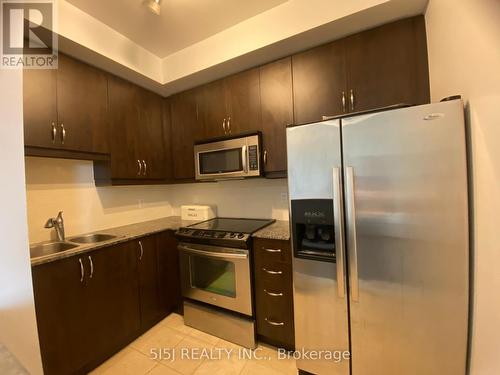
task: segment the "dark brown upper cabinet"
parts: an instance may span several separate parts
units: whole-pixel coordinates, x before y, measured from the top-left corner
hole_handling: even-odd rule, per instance
[[[35,155],[39,152],[35,148],[64,151],[66,154],[53,154],[57,156],[66,156],[71,157],[71,152],[104,154],[109,153],[108,141],[107,98],[107,81],[105,73],[88,65],[61,54],[59,58],[59,66],[57,70],[24,70],[24,126],[26,153]],[[92,159],[91,154],[86,157]]]
[[[293,80],[295,123],[302,123],[322,120],[324,116],[332,116],[374,109],[397,104],[422,104],[430,102],[425,25],[423,16],[418,16],[378,27],[304,52],[293,56]]]
[[[234,135],[248,131],[256,131],[261,129],[261,116],[260,87],[259,68],[248,70],[208,84],[200,88],[200,94],[198,98],[198,107],[200,114],[200,118],[203,128],[203,139],[212,138],[222,136]]]
[[[263,157],[264,165],[264,170],[267,175],[279,172],[285,172],[287,168],[286,151],[286,126],[293,123],[293,107],[292,78],[291,57],[286,58],[260,67],[260,94],[262,110]]]
[[[293,90],[295,123],[304,123],[323,120],[323,116],[330,116],[339,115],[347,111],[347,88],[345,64],[345,41],[339,40],[292,56],[293,78]]]
[[[165,178],[163,135],[163,102],[161,97],[155,94],[116,77],[108,77],[108,93],[110,120],[110,140],[111,156],[110,171],[99,167],[96,171],[96,179],[109,179],[115,184],[135,180],[139,182],[145,182],[142,180],[159,180]],[[104,177],[107,171],[111,176]]]
[[[373,109],[401,103],[408,104],[422,104],[430,102],[425,24],[423,15],[380,26],[371,30],[356,34],[346,39],[347,50],[347,67],[349,87],[349,110],[355,112]]]
[[[174,95],[170,99],[171,121],[171,147],[173,166],[173,178],[177,180],[189,180],[194,179],[195,174],[194,163],[194,144],[195,140],[202,138],[203,132],[199,119],[198,103],[200,92],[197,88]]]
[[[171,98],[167,98],[163,100],[163,131],[164,163],[164,170],[165,178],[166,182],[173,180],[173,160],[171,138],[172,138],[171,113]]]
[[[88,65],[73,59],[64,55],[60,55],[57,74],[57,92],[58,130],[60,145],[63,149],[86,152],[109,153],[108,141],[109,137],[108,131],[107,78],[105,73]]]

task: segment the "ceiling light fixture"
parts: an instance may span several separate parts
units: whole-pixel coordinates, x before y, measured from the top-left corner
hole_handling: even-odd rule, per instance
[[[144,0],[143,3],[143,5],[147,7],[150,11],[157,15],[160,15],[161,7],[161,0]]]

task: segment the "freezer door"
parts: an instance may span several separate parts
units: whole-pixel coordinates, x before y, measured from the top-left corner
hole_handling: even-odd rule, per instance
[[[349,350],[347,298],[345,276],[343,220],[343,209],[341,179],[341,167],[340,124],[339,119],[287,129],[288,178],[290,199],[307,201],[320,199],[333,205],[336,263],[294,257],[293,262],[294,300],[296,351],[307,352],[329,351],[339,353]],[[350,360],[335,361],[323,355],[322,359],[310,359],[304,358],[297,360],[297,368],[319,375],[349,375]],[[295,221],[291,216],[291,224]]]
[[[342,129],[344,157],[347,245],[349,261],[352,365],[352,375],[450,375],[465,374],[467,350],[469,257],[467,172],[463,105],[461,101],[452,101],[361,116],[343,120]]]

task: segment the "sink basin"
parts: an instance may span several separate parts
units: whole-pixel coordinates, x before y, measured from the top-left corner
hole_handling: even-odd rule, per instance
[[[79,246],[71,243],[63,242],[53,242],[34,246],[30,248],[30,252],[31,258],[35,258],[43,256],[61,252],[75,248]]]
[[[117,236],[106,234],[91,234],[89,235],[81,236],[74,238],[70,239],[71,242],[73,242],[81,244],[89,244],[102,242],[110,240],[116,238]]]

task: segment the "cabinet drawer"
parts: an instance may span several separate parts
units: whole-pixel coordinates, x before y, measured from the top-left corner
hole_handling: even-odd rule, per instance
[[[289,241],[274,240],[260,239],[256,239],[254,243],[254,251],[255,259],[258,259],[262,262],[270,261],[287,263],[291,264],[291,249]]]

